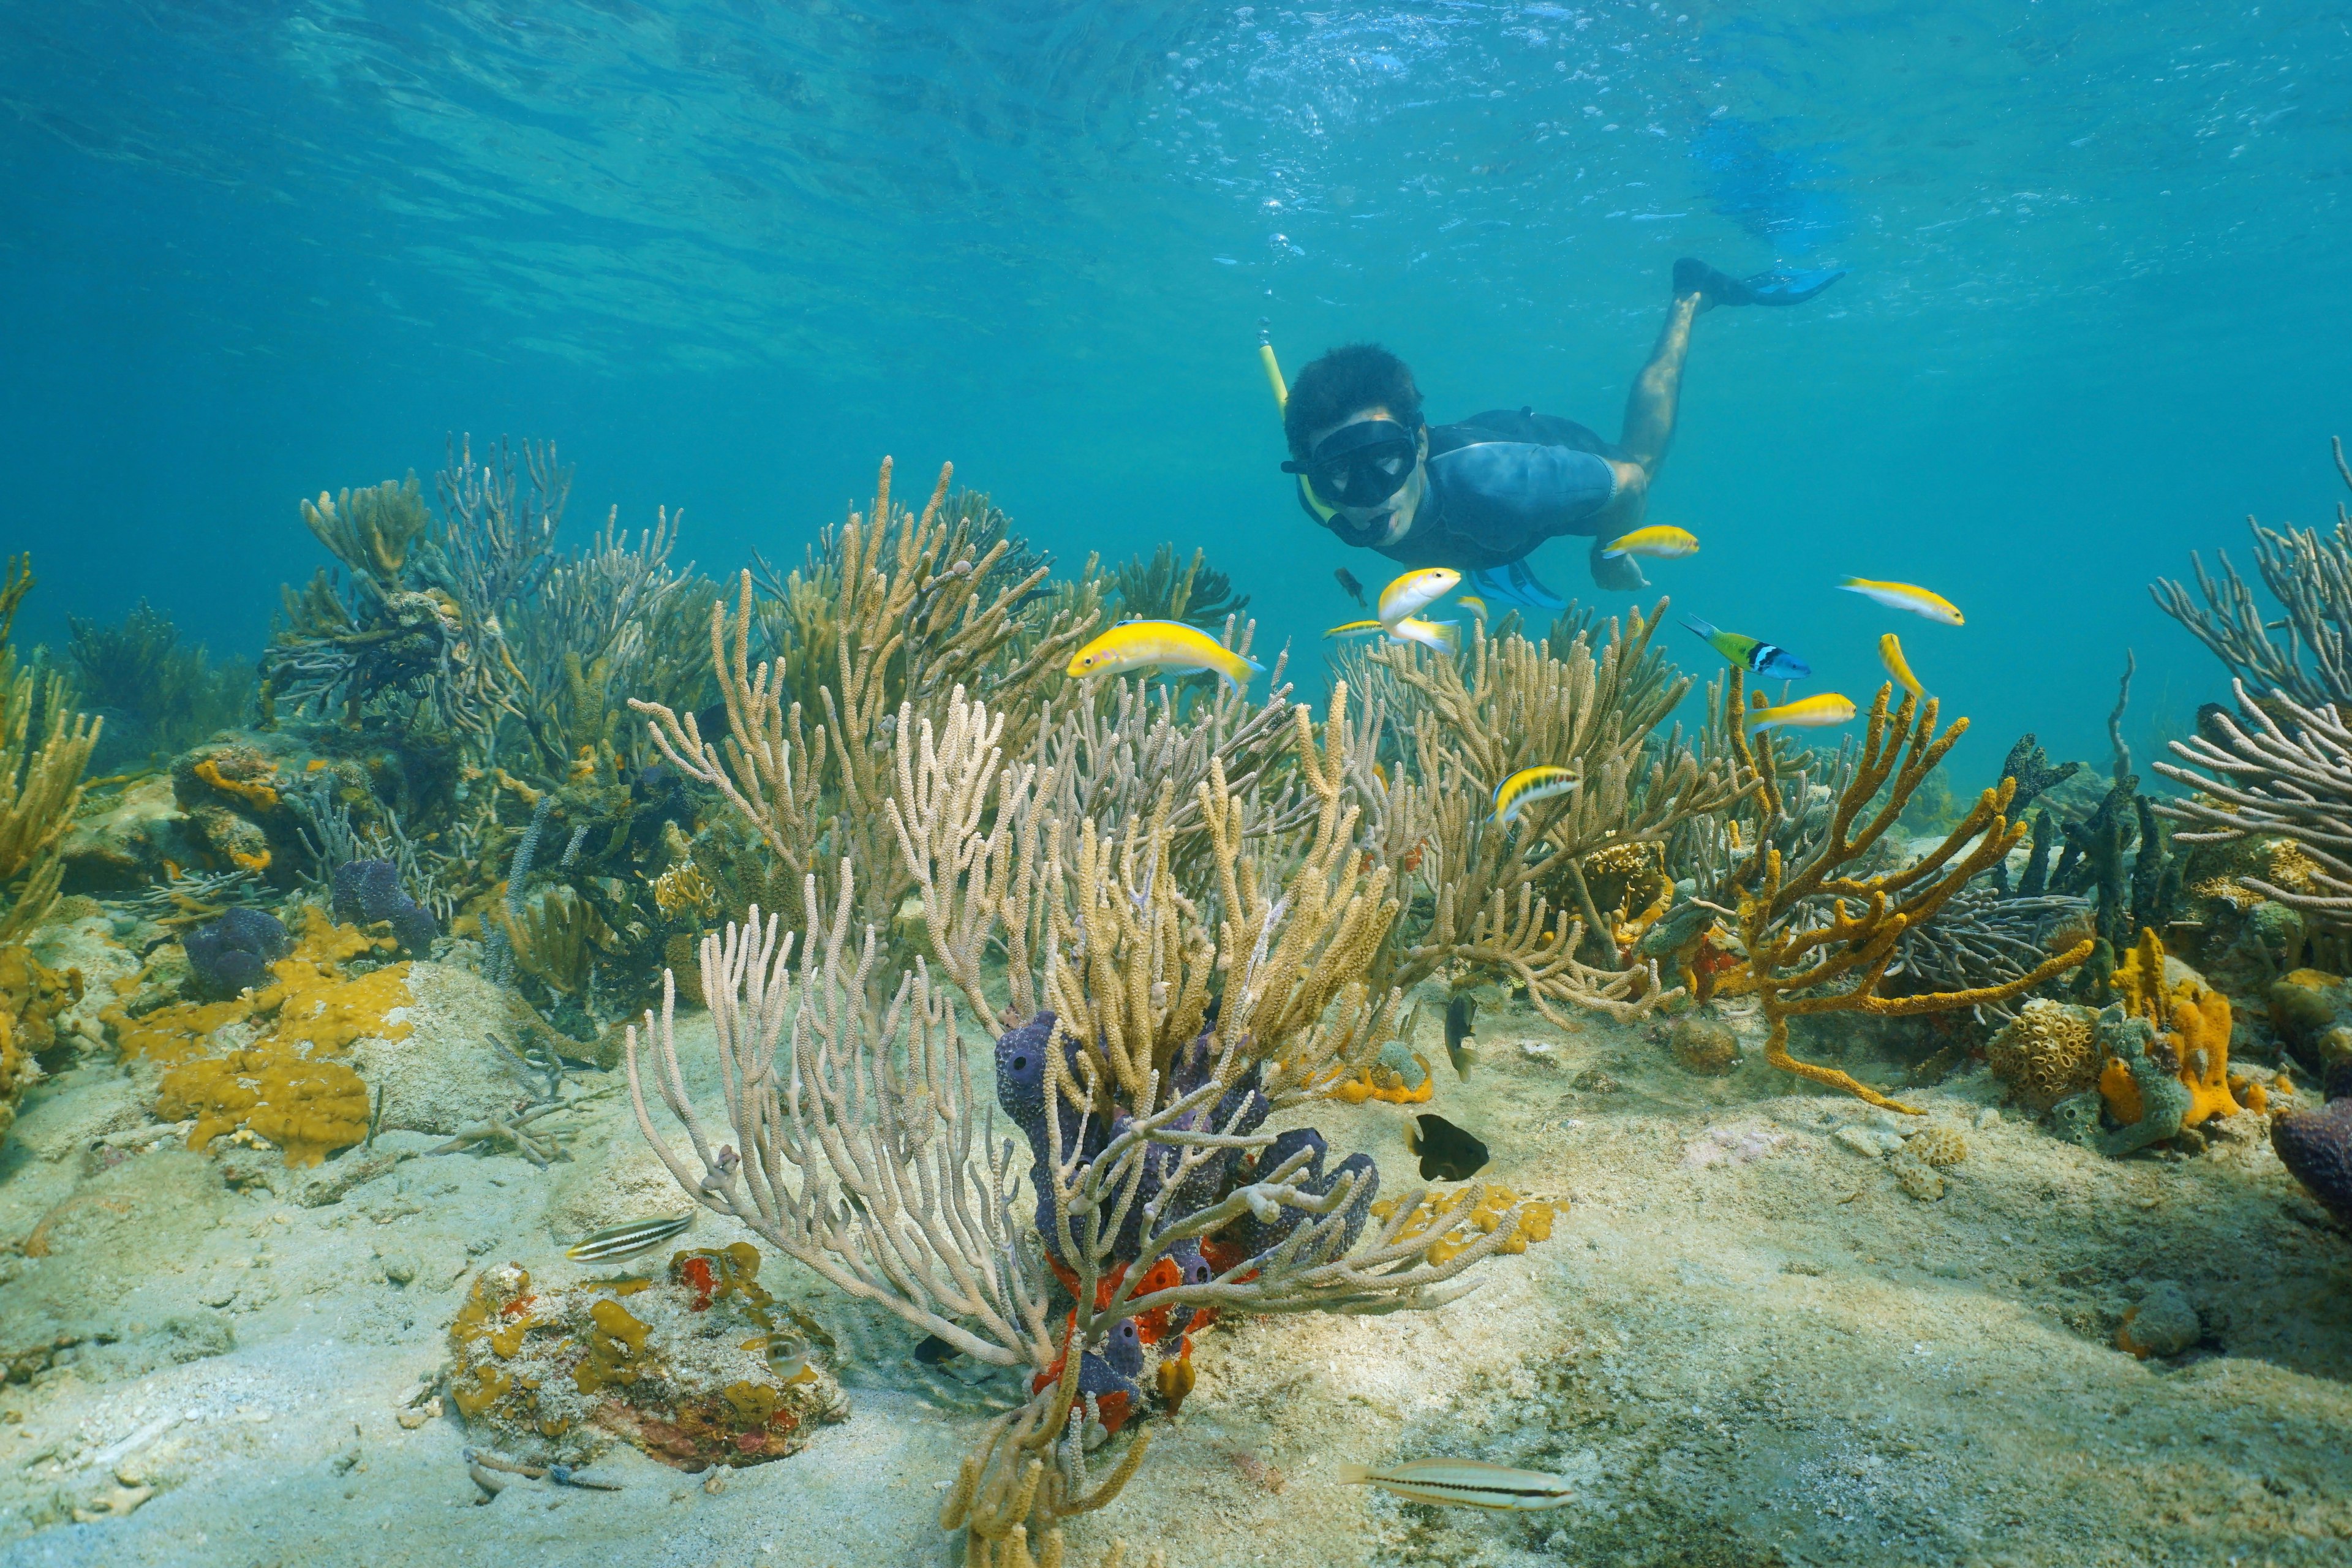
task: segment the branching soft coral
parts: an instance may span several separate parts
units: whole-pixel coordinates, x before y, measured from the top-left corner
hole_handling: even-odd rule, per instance
[[[1788,1051],[1790,1018],[1842,1011],[1895,1017],[1941,1013],[2006,1000],[2083,963],[2095,946],[2088,939],[2002,985],[1890,998],[1878,994],[1906,930],[1927,921],[1969,879],[2003,860],[2027,831],[2005,817],[2014,781],[1984,791],[1974,806],[1935,850],[1900,870],[1857,876],[1856,870],[1968,727],[1965,718],[1937,732],[1937,703],[1907,696],[1891,715],[1892,685],[1882,686],[1874,702],[1854,773],[1834,805],[1827,833],[1802,860],[1787,867],[1772,830],[1783,812],[1772,737],[1742,735],[1743,682],[1735,669],[1726,689],[1726,729],[1762,782],[1750,841],[1759,847],[1735,875],[1748,984],[1759,997],[1768,1026],[1765,1058],[1773,1066],[1889,1109],[1916,1113],[1840,1070],[1800,1060]]]

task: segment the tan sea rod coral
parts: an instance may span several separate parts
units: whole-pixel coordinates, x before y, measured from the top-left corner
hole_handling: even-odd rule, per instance
[[[1433,1308],[1472,1288],[1465,1273],[1516,1238],[1522,1205],[1432,1235],[1413,1191],[1374,1222],[1378,1172],[1362,1153],[1327,1165],[1319,1134],[1262,1131],[1269,1114],[1324,1097],[1392,1037],[1399,996],[1370,979],[1398,912],[1390,874],[1358,848],[1360,809],[1349,800],[1345,689],[1319,738],[1303,709],[1291,711],[1289,769],[1314,811],[1294,834],[1252,835],[1280,790],[1230,781],[1213,747],[1190,802],[1203,851],[1189,872],[1179,858],[1175,786],[1165,779],[1144,814],[1066,822],[1052,765],[1006,758],[1007,715],[957,690],[934,719],[908,700],[897,714],[881,809],[903,879],[919,897],[929,957],[893,979],[860,907],[855,856],[803,885],[812,920],[792,935],[775,919],[702,942],[699,980],[718,1034],[733,1143],[719,1144],[686,1093],[671,1013],[630,1032],[628,1064],[642,1127],[682,1188],[853,1294],[987,1363],[1025,1370],[1034,1397],[986,1427],[942,1511],[942,1527],[967,1531],[969,1563],[1019,1562],[1016,1534],[1108,1503],[1142,1461],[1148,1432],[1097,1477],[1088,1449],[1137,1414],[1150,1351],[1164,1398],[1190,1385],[1189,1333],[1214,1311],[1365,1313]],[[996,1046],[997,1099],[1030,1145],[983,1143],[957,1002],[985,1021],[1020,1020]],[[748,685],[763,705],[735,721],[774,735],[776,690],[764,668]],[[676,1148],[656,1127],[645,1091],[647,1070],[688,1145]]]

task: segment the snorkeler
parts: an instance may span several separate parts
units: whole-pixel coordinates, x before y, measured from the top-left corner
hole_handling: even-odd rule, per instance
[[[1448,566],[1474,578],[1481,592],[1554,609],[1563,603],[1534,578],[1524,559],[1546,540],[1561,535],[1591,536],[1593,581],[1603,589],[1631,591],[1647,584],[1632,555],[1602,556],[1602,542],[1641,525],[1648,487],[1671,441],[1693,321],[1716,305],[1794,305],[1811,299],[1844,274],[1771,272],[1737,280],[1694,258],[1675,264],[1672,300],[1664,328],[1628,398],[1621,439],[1613,445],[1580,423],[1525,409],[1480,413],[1459,424],[1432,427],[1422,419],[1420,394],[1404,362],[1374,343],[1336,347],[1307,365],[1287,389],[1283,416],[1291,458],[1281,468],[1298,477],[1301,505],[1346,543],[1370,549],[1409,566]]]

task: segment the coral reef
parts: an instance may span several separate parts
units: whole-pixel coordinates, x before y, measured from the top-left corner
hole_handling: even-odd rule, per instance
[[[334,870],[332,881],[332,914],[338,922],[362,926],[385,921],[401,949],[415,956],[427,956],[439,931],[438,921],[402,888],[398,867],[390,859],[362,859],[347,862]]]
[[[2234,682],[2237,714],[2216,708],[2203,715],[2197,733],[2171,746],[2185,765],[2159,763],[2157,771],[2197,792],[2157,807],[2161,815],[2195,827],[2175,835],[2183,845],[2229,844],[2260,836],[2291,843],[2296,850],[2293,879],[2242,874],[2234,879],[2251,892],[2296,911],[2312,927],[2339,933],[2352,931],[2352,863],[2341,852],[2352,831],[2352,733],[2332,703],[2308,707],[2284,696],[2258,704],[2242,682]]]
[[[1656,732],[1689,685],[1651,644],[1665,604],[1598,630],[1587,619],[1566,616],[1543,644],[1507,631],[1473,637],[1462,660],[1425,658],[1413,647],[1384,647],[1374,657],[1422,705],[1411,748],[1391,768],[1376,769],[1380,724],[1376,714],[1354,747],[1353,795],[1363,802],[1369,849],[1404,890],[1425,889],[1410,900],[1381,977],[1402,988],[1443,973],[1458,984],[1486,975],[1517,984],[1554,1024],[1566,1024],[1561,1006],[1591,1008],[1624,1019],[1644,1016],[1670,997],[1653,958],[1622,959],[1582,868],[1612,851],[1667,839],[1688,819],[1725,811],[1755,786],[1724,762],[1700,759],[1676,732]],[[1582,777],[1582,787],[1544,803],[1515,824],[1496,821],[1491,794],[1510,774],[1535,764],[1566,767]],[[1589,936],[1604,949],[1596,966],[1578,957]]]
[[[675,1252],[657,1278],[632,1275],[551,1287],[512,1263],[479,1272],[449,1331],[451,1399],[469,1426],[509,1450],[573,1467],[589,1463],[618,1439],[668,1465],[690,1471],[766,1463],[799,1452],[817,1425],[845,1419],[849,1406],[828,1364],[835,1342],[820,1324],[761,1286],[759,1250],[740,1241],[724,1248]]]
[[[1181,620],[1213,630],[1246,610],[1249,595],[1234,596],[1228,574],[1204,566],[1204,552],[1196,548],[1188,563],[1179,569],[1174,545],[1162,542],[1150,562],[1135,559],[1117,568],[1110,578],[1110,595],[1116,599],[1110,619]]]
[[[292,952],[267,965],[269,984],[226,1002],[174,1002],[133,1017],[121,1002],[100,1014],[125,1058],[152,1059],[167,1067],[158,1087],[157,1113],[167,1121],[194,1120],[189,1147],[202,1149],[214,1139],[241,1127],[280,1150],[289,1167],[318,1164],[328,1153],[362,1140],[372,1119],[368,1093],[357,1072],[335,1059],[364,1037],[401,1039],[413,1026],[390,1015],[413,1004],[404,962],[347,975],[342,966],[380,952],[375,942],[351,927],[338,927],[313,909]],[[227,1037],[236,1043],[216,1051],[215,1036],[230,1025],[247,1026]]]
[[[2092,1089],[2096,1083],[2101,1065],[2095,1037],[2097,1013],[2085,1006],[2037,996],[2023,1003],[2013,1018],[1986,1043],[1988,1065],[2010,1088],[2018,1100],[2039,1115],[2062,1100]]]
[[[35,583],[27,556],[18,556],[0,579],[0,943],[21,937],[43,918],[56,900],[63,875],[62,841],[82,798],[82,773],[102,733],[102,721],[68,712],[66,683],[61,676],[44,673],[37,660],[21,668],[11,637],[16,614]]]
[[[2192,565],[2204,605],[2200,607],[2181,583],[2164,578],[2149,586],[2158,605],[2196,636],[2231,672],[2234,685],[2273,694],[2284,706],[2305,711],[2336,710],[2352,701],[2352,657],[2340,630],[2352,617],[2352,516],[2339,501],[2336,529],[2325,538],[2315,529],[2273,530],[2249,520],[2258,573],[2285,616],[2273,617],[2222,552],[2218,580],[2192,552]],[[2331,446],[2338,475],[2352,489],[2352,473],[2339,439]],[[2241,710],[2257,712],[2241,691]]]
[[[1703,1076],[1719,1076],[1734,1069],[1738,1059],[1737,1037],[1728,1026],[1714,1019],[1692,1016],[1676,1019],[1666,1033],[1666,1047],[1684,1070]]]
[[[2095,1094],[2081,1093],[2053,1107],[2053,1125],[2067,1135],[2117,1159],[2170,1138],[2185,1128],[2241,1112],[2237,1094],[2248,1087],[2228,1074],[2228,1053],[2232,1020],[2230,1000],[2189,972],[2169,974],[2163,944],[2153,930],[2145,931],[2113,978],[2119,999],[2098,1016],[2094,1036],[2101,1058]]]
[[[704,736],[698,714],[632,696],[663,758],[682,774],[714,788],[760,837],[782,874],[782,910],[803,927],[814,918],[804,883],[828,910],[838,898],[842,863],[861,867],[860,919],[887,931],[912,886],[880,805],[890,791],[892,737],[908,709],[929,716],[960,689],[989,690],[1009,726],[998,738],[1007,754],[1024,754],[1044,721],[1043,697],[1061,684],[1063,666],[1098,618],[1090,593],[1066,608],[1031,598],[1047,574],[1043,563],[1017,581],[1000,581],[995,569],[1012,546],[1001,536],[988,545],[948,500],[951,468],[944,468],[920,515],[892,504],[890,464],[886,458],[869,512],[855,515],[822,541],[823,556],[785,584],[795,626],[775,658],[752,665],[749,653],[755,617],[751,574],[743,573],[732,617],[723,601],[712,604],[708,639],[730,730],[723,742]]]
[[[81,971],[69,968],[61,973],[42,964],[24,945],[0,946],[0,1145],[5,1145],[23,1093],[41,1074],[37,1057],[58,1044],[57,1016],[79,1002],[85,989]]]
[[[1147,1361],[1181,1362],[1202,1310],[1368,1312],[1435,1307],[1467,1287],[1458,1277],[1517,1235],[1520,1205],[1439,1263],[1430,1250],[1472,1220],[1403,1236],[1422,1194],[1405,1196],[1384,1226],[1367,1224],[1376,1173],[1360,1154],[1328,1164],[1318,1134],[1259,1131],[1273,1111],[1328,1096],[1393,1040],[1397,996],[1367,982],[1397,915],[1388,872],[1358,851],[1343,689],[1318,741],[1306,712],[1296,710],[1289,773],[1315,803],[1313,823],[1290,844],[1268,847],[1244,830],[1275,786],[1233,784],[1214,754],[1192,797],[1205,851],[1189,872],[1176,856],[1171,784],[1139,817],[1064,826],[1037,767],[1005,762],[1005,717],[955,690],[938,722],[907,701],[891,730],[896,787],[880,801],[930,947],[928,964],[881,985],[881,933],[854,921],[861,900],[850,864],[807,888],[814,914],[794,951],[776,918],[702,942],[700,981],[730,1083],[734,1146],[715,1147],[682,1096],[671,1013],[647,1021],[654,1080],[691,1145],[682,1153],[656,1131],[643,1089],[636,1030],[628,1031],[628,1070],[642,1128],[688,1195],[738,1220],[835,1285],[983,1363],[1029,1370],[1034,1397],[988,1427],[941,1517],[982,1542],[1108,1503],[1142,1459],[1147,1432],[1098,1482],[1070,1434],[1124,1426],[1140,1403]],[[999,1027],[997,1094],[1029,1145],[1028,1202],[1011,1152],[982,1153],[951,996]],[[794,1094],[786,1107],[777,1069],[787,1058]],[[1213,924],[1192,913],[1214,899]]]
[[[1885,1108],[1910,1110],[1843,1071],[1800,1060],[1788,1051],[1789,1019],[1840,1011],[1895,1017],[1943,1013],[2006,1001],[2082,963],[2094,947],[2087,939],[2007,981],[1976,989],[1890,997],[1879,994],[1906,930],[1934,919],[1954,894],[2015,847],[2025,829],[2005,818],[2013,781],[1989,788],[1938,847],[1907,867],[1857,875],[1866,857],[1898,817],[1905,803],[1966,731],[1965,718],[1937,732],[1937,703],[1908,697],[1890,714],[1893,685],[1881,686],[1851,775],[1804,858],[1790,865],[1775,841],[1788,811],[1778,776],[1777,742],[1768,732],[1750,741],[1745,733],[1742,671],[1729,671],[1719,712],[1723,738],[1761,781],[1754,795],[1750,856],[1727,880],[1738,900],[1739,935],[1748,955],[1741,988],[1758,994],[1768,1025],[1765,1058],[1774,1066]]]
[[[172,616],[142,601],[116,626],[69,616],[68,649],[81,704],[110,719],[100,763],[104,766],[140,757],[166,757],[239,721],[246,714],[256,689],[257,667],[243,658],[215,665],[205,646],[184,647]]]

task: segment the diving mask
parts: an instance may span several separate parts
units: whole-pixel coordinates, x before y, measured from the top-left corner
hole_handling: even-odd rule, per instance
[[[1405,485],[1419,459],[1417,427],[1386,419],[1367,419],[1340,426],[1318,444],[1307,462],[1284,461],[1283,472],[1305,475],[1317,496],[1328,507],[1370,508],[1387,500]]]

